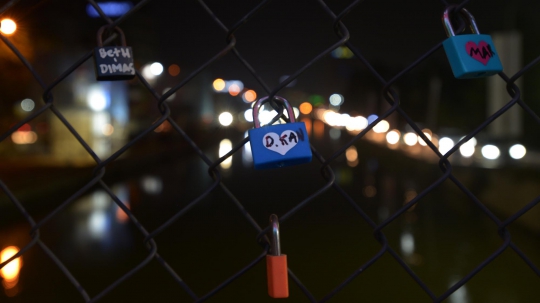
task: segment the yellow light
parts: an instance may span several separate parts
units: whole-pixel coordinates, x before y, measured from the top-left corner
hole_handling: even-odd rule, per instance
[[[17,26],[15,22],[13,20],[9,19],[3,19],[0,23],[0,32],[2,32],[4,34],[9,35],[13,34],[16,30]]]
[[[226,139],[221,140],[219,148],[219,156],[220,158],[224,156],[229,152],[232,150],[232,142],[228,139],[224,138]],[[229,169],[232,165],[232,155],[231,155],[223,161],[220,165],[223,169]]]
[[[13,260],[2,268],[0,271],[0,275],[5,281],[4,286],[8,285],[6,284],[16,286],[9,282],[13,282],[18,281],[19,272],[22,265],[21,256]],[[15,246],[10,246],[3,249],[0,253],[0,263],[4,262],[14,255],[19,251],[19,248]]]
[[[112,135],[114,131],[114,127],[110,124],[105,124],[103,127],[102,131],[103,135],[107,136],[111,136]]]
[[[426,146],[427,144],[419,135],[418,137],[418,143],[422,146]],[[431,134],[427,132],[423,132],[426,137],[430,140],[431,140]]]
[[[346,151],[346,157],[348,162],[353,162],[357,160],[358,159],[358,155],[357,150],[355,146],[350,146]]]
[[[252,102],[256,100],[257,96],[256,92],[253,90],[249,90],[245,92],[243,96],[244,96],[244,100],[247,102]]]
[[[311,104],[307,102],[303,102],[305,103],[300,104],[299,109],[301,113],[306,115],[311,113],[311,112],[313,108]]]
[[[213,85],[214,90],[219,91],[223,91],[225,89],[226,85],[225,81],[223,79],[217,78],[219,79],[214,80]]]
[[[384,133],[388,131],[389,127],[390,127],[388,122],[385,120],[381,120],[378,124],[373,127],[373,131],[377,133]]]

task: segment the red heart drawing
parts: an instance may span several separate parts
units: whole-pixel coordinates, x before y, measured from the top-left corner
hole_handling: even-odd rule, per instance
[[[466,43],[465,47],[468,55],[469,55],[474,59],[480,62],[484,65],[487,65],[488,61],[494,56],[494,54],[490,45],[484,41],[480,41],[477,46],[476,42],[470,41]]]

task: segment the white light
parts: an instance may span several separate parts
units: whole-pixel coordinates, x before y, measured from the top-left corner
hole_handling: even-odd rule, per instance
[[[339,114],[339,119],[337,120],[338,126],[345,126],[350,123],[349,122],[351,119],[350,115],[345,113],[340,115]]]
[[[299,113],[300,113],[298,108],[297,107],[293,107],[293,111],[296,119],[297,117],[298,119]]]
[[[324,112],[323,117],[324,121],[329,125],[332,126],[337,126],[341,123],[339,121],[341,117],[341,115],[333,111],[329,110],[328,110]]]
[[[417,143],[418,139],[418,137],[416,133],[410,132],[408,133],[406,133],[403,137],[405,144],[410,145],[408,146],[413,146]]]
[[[365,117],[361,116],[356,116],[358,117],[353,118],[354,129],[360,131],[364,129],[368,126],[368,121]]]
[[[244,113],[244,117],[247,122],[253,122],[253,111],[250,107],[250,109],[247,109]]]
[[[142,185],[143,191],[149,194],[155,195],[160,193],[162,192],[163,184],[161,178],[154,176],[144,176],[141,181]]]
[[[466,158],[467,158],[471,157],[474,153],[475,151],[475,147],[477,143],[476,139],[473,137],[468,141],[461,145],[459,149],[462,156]],[[460,140],[463,139],[462,137]]]
[[[404,232],[401,236],[400,238],[401,250],[404,255],[409,256],[415,251],[415,243],[414,236],[409,232]]]
[[[231,113],[227,112],[224,112],[220,114],[218,118],[221,125],[225,126],[229,126],[233,121],[233,117]]]
[[[342,95],[338,94],[333,94],[329,97],[329,101],[331,105],[336,106],[340,106],[344,101],[344,99]]]
[[[514,159],[520,159],[524,157],[526,153],[526,149],[523,145],[519,144],[516,144],[511,147],[510,146],[509,152],[510,156]]]
[[[385,120],[381,120],[380,122],[376,124],[373,128],[373,131],[377,133],[383,133],[388,131],[390,126],[389,127],[389,123]]]
[[[444,137],[439,140],[439,150],[442,155],[445,155],[448,151],[452,149],[454,145],[454,141],[451,139],[447,137]]]
[[[251,147],[249,140],[244,146],[243,148],[242,155],[243,164],[247,166],[251,165],[251,164],[253,161]],[[247,130],[244,134],[244,138],[246,138],[249,134]]]
[[[87,98],[87,102],[90,108],[95,111],[100,111],[104,110],[107,106],[107,99],[105,93],[101,87],[102,86],[96,85],[95,86],[91,86],[88,91]]]
[[[35,104],[33,100],[29,99],[25,99],[21,101],[21,106],[23,110],[28,112],[33,110],[35,106]]]
[[[144,66],[143,67],[141,72],[143,77],[148,81],[154,80],[156,77],[153,73],[151,67],[152,66],[148,64]]]
[[[232,150],[232,142],[228,139],[222,139],[220,143],[219,151],[219,155],[220,159],[222,157]],[[231,155],[220,164],[221,168],[227,169],[231,167],[232,163],[232,155]]]
[[[492,145],[484,145],[486,146],[482,147],[481,152],[482,154],[486,159],[493,160],[497,159],[500,155],[500,151],[496,146]]]
[[[459,147],[460,152],[463,157],[467,158],[471,157],[474,153],[475,152],[475,148],[472,144],[466,143]]]
[[[174,99],[176,96],[176,92],[175,92],[169,96],[166,100],[166,101],[170,101],[174,100]],[[169,87],[165,88],[162,92],[162,94],[164,94],[168,92],[168,91],[172,88]]]
[[[396,130],[392,130],[386,134],[386,139],[389,144],[395,144],[399,142],[400,136],[399,132]]]
[[[91,215],[88,222],[88,227],[90,231],[91,236],[95,238],[101,238],[105,235],[108,228],[108,220],[105,211],[94,211]]]
[[[157,62],[150,64],[150,71],[154,76],[158,76],[162,74],[163,70],[163,65],[161,63]]]
[[[427,144],[419,135],[418,137],[418,143],[422,146],[427,146]],[[426,132],[423,133],[430,141],[431,139],[432,138],[430,134]]]
[[[17,27],[16,23],[13,20],[9,19],[2,19],[4,20],[0,21],[0,32],[4,33],[2,34],[10,35],[14,33],[16,31]]]

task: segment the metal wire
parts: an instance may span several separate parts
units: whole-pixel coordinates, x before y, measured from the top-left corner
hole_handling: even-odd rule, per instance
[[[299,277],[289,268],[289,276],[310,302],[327,302],[385,255],[390,255],[433,302],[442,302],[501,255],[507,249],[514,251],[533,272],[540,277],[540,270],[513,241],[507,227],[540,203],[540,196],[536,197],[514,214],[502,221],[471,192],[453,173],[453,168],[448,158],[469,140],[510,109],[519,106],[540,125],[540,118],[523,100],[516,81],[540,61],[540,56],[512,76],[508,76],[503,72],[498,75],[507,85],[510,101],[476,127],[456,144],[450,151],[443,155],[402,107],[400,94],[391,87],[423,62],[442,48],[442,41],[434,45],[411,64],[387,81],[358,48],[349,41],[351,35],[344,20],[347,15],[359,7],[365,1],[359,0],[353,1],[340,12],[335,12],[322,0],[314,0],[333,22],[336,40],[312,58],[308,58],[303,65],[275,87],[270,86],[237,49],[235,32],[250,22],[256,14],[265,9],[270,0],[259,1],[229,29],[203,0],[197,0],[201,7],[224,32],[225,43],[220,50],[167,92],[161,95],[153,89],[140,72],[136,72],[137,79],[153,97],[157,108],[161,114],[159,118],[138,135],[109,157],[101,159],[55,106],[53,89],[93,56],[92,49],[76,61],[49,84],[45,83],[34,67],[6,36],[0,34],[0,40],[16,55],[43,90],[44,105],[35,112],[0,134],[0,142],[7,138],[23,125],[50,111],[56,116],[96,163],[91,180],[38,221],[34,219],[4,182],[0,179],[0,187],[31,227],[31,240],[17,254],[0,264],[0,268],[25,253],[37,244],[65,275],[85,302],[97,302],[155,259],[183,290],[196,302],[203,302],[219,292],[263,260],[269,249],[267,234],[272,226],[260,226],[241,202],[222,180],[218,165],[239,151],[250,139],[245,138],[236,144],[230,152],[215,161],[211,160],[171,117],[171,110],[165,100],[189,83],[212,64],[228,54],[233,54],[266,92],[270,100],[292,82],[339,46],[347,46],[355,56],[380,83],[383,88],[382,95],[391,107],[383,113],[372,123],[326,159],[312,146],[313,157],[320,163],[320,174],[326,184],[279,216],[280,222],[284,225],[316,198],[331,189],[344,198],[358,214],[358,220],[363,220],[371,227],[374,237],[380,244],[380,248],[367,262],[352,270],[350,275],[323,297],[318,300],[301,281]],[[384,233],[385,228],[412,207],[423,202],[424,197],[448,180],[453,182],[468,199],[497,226],[502,244],[471,271],[441,294],[437,294],[416,274],[390,245]],[[356,201],[337,183],[331,164],[351,146],[364,137],[380,121],[395,113],[402,117],[439,159],[439,165],[442,175],[428,186],[424,190],[381,223],[374,222]],[[65,208],[96,186],[102,188],[118,207],[128,215],[131,222],[144,237],[143,241],[148,251],[144,259],[92,298],[65,265],[41,239],[40,229]],[[103,180],[107,165],[115,161],[129,149],[161,125],[164,121],[168,121],[179,135],[208,167],[208,172],[213,181],[207,188],[155,229],[148,231]],[[166,230],[217,188],[221,188],[257,234],[254,243],[261,245],[261,253],[206,294],[197,295],[160,254],[155,238]],[[121,25],[151,0],[140,1],[127,13],[115,20],[108,17],[94,0],[87,0],[90,5],[95,8],[103,21],[111,27]],[[472,1],[466,0],[456,4],[441,0],[442,8],[453,7],[453,12],[459,11]],[[20,1],[11,0],[0,8],[0,14],[5,14]],[[282,106],[271,102],[272,106],[281,113]],[[108,44],[116,38],[114,34],[103,43]],[[279,113],[273,121],[282,118]]]

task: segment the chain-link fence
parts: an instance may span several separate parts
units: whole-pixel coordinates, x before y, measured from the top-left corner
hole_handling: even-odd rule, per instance
[[[313,175],[311,170],[306,170],[310,175],[304,177],[312,183],[323,182],[320,187],[302,199],[291,201],[287,201],[288,209],[282,212],[276,211],[283,229],[300,214],[307,211],[311,202],[329,192],[338,195],[355,211],[355,220],[362,223],[360,229],[367,230],[372,233],[374,238],[380,245],[378,250],[360,264],[348,264],[349,274],[338,283],[331,285],[327,285],[331,290],[321,297],[313,293],[320,293],[319,289],[314,290],[302,282],[302,276],[295,274],[294,264],[289,266],[288,273],[291,284],[291,291],[301,293],[304,299],[313,302],[325,302],[333,299],[340,300],[336,296],[349,288],[358,287],[355,283],[361,276],[370,271],[383,270],[376,266],[386,262],[398,262],[400,269],[400,273],[393,272],[385,273],[390,276],[405,273],[408,277],[407,287],[419,289],[425,293],[414,302],[422,302],[427,301],[440,302],[444,301],[454,294],[468,282],[498,259],[505,252],[510,251],[520,258],[515,260],[516,264],[525,265],[538,276],[540,272],[537,266],[514,242],[512,236],[508,230],[508,226],[524,216],[536,206],[540,200],[539,195],[515,211],[501,219],[467,187],[461,179],[457,176],[449,158],[455,154],[471,139],[483,131],[494,121],[511,109],[518,108],[528,117],[532,118],[536,123],[540,123],[540,119],[537,115],[522,98],[519,86],[515,84],[521,77],[531,70],[540,59],[540,57],[531,60],[521,69],[511,75],[502,72],[494,76],[506,83],[507,94],[505,104],[501,106],[485,120],[474,124],[460,140],[445,152],[441,153],[439,144],[433,138],[432,134],[426,133],[421,124],[417,123],[418,115],[414,110],[408,110],[406,104],[409,100],[402,100],[401,93],[392,88],[399,82],[415,77],[414,70],[425,63],[430,64],[432,57],[439,56],[443,53],[442,44],[445,39],[444,32],[442,25],[432,31],[440,33],[436,38],[412,41],[407,45],[403,45],[399,48],[387,47],[381,51],[390,61],[395,62],[398,57],[417,57],[413,62],[406,63],[406,67],[390,77],[384,77],[381,72],[365,54],[360,47],[352,43],[351,37],[355,33],[348,25],[348,19],[371,16],[370,20],[388,13],[384,11],[371,11],[370,1],[363,1],[359,0],[348,3],[327,3],[321,0],[317,1],[303,1],[304,10],[308,16],[313,10],[317,10],[317,18],[325,16],[324,24],[331,24],[325,30],[334,32],[334,40],[323,47],[308,45],[303,46],[309,56],[305,56],[300,68],[287,72],[291,75],[285,77],[278,85],[271,85],[265,78],[265,72],[258,71],[250,62],[260,54],[254,52],[242,51],[242,47],[236,47],[242,42],[234,35],[254,22],[269,23],[268,31],[272,31],[273,24],[276,20],[257,19],[258,14],[269,17],[261,13],[268,9],[275,10],[285,3],[277,1],[265,1],[244,3],[240,4],[236,3],[224,4],[217,1],[192,1],[199,5],[208,20],[201,21],[208,27],[211,21],[221,29],[221,34],[215,36],[217,41],[225,41],[222,48],[199,62],[193,64],[197,65],[190,74],[178,81],[162,94],[153,87],[145,77],[140,69],[136,69],[136,77],[132,85],[143,87],[153,97],[152,106],[159,111],[159,118],[147,125],[125,144],[110,155],[102,158],[83,137],[80,132],[57,105],[58,102],[65,102],[64,97],[56,98],[54,90],[72,76],[85,64],[91,61],[94,54],[94,49],[87,49],[84,55],[74,60],[68,66],[58,67],[65,63],[59,63],[54,68],[48,69],[48,63],[28,59],[25,53],[27,45],[22,45],[12,42],[15,38],[5,34],[0,35],[0,39],[11,51],[31,74],[34,82],[39,84],[44,103],[13,125],[1,130],[0,142],[7,144],[12,136],[26,124],[39,119],[45,115],[54,115],[63,125],[69,131],[69,135],[76,139],[95,163],[92,177],[85,179],[85,184],[72,192],[61,202],[57,201],[51,202],[55,208],[43,216],[35,216],[28,212],[25,204],[20,202],[20,198],[6,185],[5,180],[0,180],[0,186],[11,203],[11,208],[15,207],[30,225],[31,240],[22,247],[19,252],[1,263],[2,268],[8,266],[9,262],[21,256],[25,256],[31,248],[39,247],[71,283],[79,295],[81,299],[87,302],[95,302],[108,297],[112,292],[126,284],[131,288],[130,280],[141,274],[149,264],[157,263],[161,266],[161,275],[169,276],[174,280],[176,287],[183,292],[182,296],[188,295],[192,301],[200,302],[213,298],[217,301],[227,301],[219,297],[220,293],[225,292],[234,281],[244,276],[252,277],[251,273],[258,264],[263,263],[269,249],[269,242],[266,236],[270,230],[270,226],[254,218],[251,213],[251,202],[236,198],[241,195],[235,191],[234,176],[229,180],[231,184],[224,181],[223,172],[219,165],[235,154],[241,153],[243,148],[249,141],[248,137],[237,140],[232,148],[217,160],[213,161],[198,142],[204,142],[204,140],[193,140],[185,129],[186,123],[173,116],[178,113],[175,108],[171,109],[173,104],[165,101],[176,93],[198,81],[196,76],[203,75],[205,71],[209,70],[211,65],[219,61],[240,62],[235,68],[242,68],[248,71],[251,77],[264,92],[258,97],[267,96],[271,99],[276,96],[280,96],[282,91],[301,78],[313,68],[335,53],[336,49],[350,51],[351,57],[347,63],[351,65],[360,64],[370,78],[377,81],[366,80],[369,84],[365,84],[364,78],[358,79],[359,86],[365,85],[377,90],[382,89],[380,93],[381,99],[387,104],[379,114],[369,121],[369,125],[361,130],[357,130],[348,142],[331,150],[327,158],[312,145],[313,160],[320,172],[319,176]],[[458,278],[442,292],[433,289],[410,265],[389,241],[384,233],[388,226],[404,217],[418,204],[426,203],[426,197],[436,191],[441,189],[443,183],[453,183],[466,198],[462,198],[468,205],[472,205],[496,225],[496,231],[501,240],[499,247],[493,250],[470,270]],[[441,172],[434,181],[432,180],[416,194],[410,197],[405,204],[379,222],[376,222],[357,198],[346,191],[336,180],[335,170],[332,166],[352,147],[372,134],[375,126],[389,117],[399,117],[425,144],[422,157],[431,159],[436,157]],[[129,218],[130,223],[144,239],[142,242],[147,250],[146,254],[139,259],[137,264],[132,264],[130,269],[122,273],[104,288],[97,291],[88,291],[88,286],[79,282],[79,278],[66,264],[43,238],[42,230],[83,196],[97,189],[104,191]],[[197,196],[190,201],[181,201],[182,207],[152,228],[145,227],[134,215],[130,209],[112,188],[110,183],[103,181],[108,177],[105,168],[117,163],[126,152],[132,152],[146,147],[137,144],[143,140],[156,135],[156,130],[168,123],[178,135],[175,140],[184,144],[181,149],[184,153],[188,148],[204,161],[212,181],[207,187],[197,193],[190,193]],[[169,253],[162,253],[159,247],[159,237],[165,233],[180,233],[184,232],[173,226],[203,203],[205,199],[219,192],[222,201],[227,201],[226,206],[220,206],[232,209],[237,208],[248,225],[243,226],[258,235],[251,241],[254,247],[260,247],[259,253],[252,256],[250,260],[238,267],[234,273],[227,273],[228,277],[217,284],[212,286],[211,290],[201,293],[193,289],[201,289],[196,285],[203,283],[194,279],[182,280],[183,273],[181,268],[170,264],[190,263],[190,260],[179,258]],[[147,4],[154,3],[152,10],[160,11],[159,0],[144,0],[137,3],[124,14],[114,19],[107,16],[106,12],[93,0],[87,1],[99,14],[101,25],[122,27],[128,38],[126,44],[131,45],[135,44],[137,32],[130,32],[129,28],[137,25],[122,26],[132,20],[137,20],[138,16],[147,17],[148,12],[145,8]],[[245,11],[241,17],[229,25],[225,25],[222,19],[231,17],[219,17],[222,10],[229,12],[224,6],[238,6],[239,11]],[[24,4],[23,0],[11,0],[4,4],[0,10],[0,16],[6,16],[15,15],[16,9]],[[438,23],[444,9],[452,4],[444,0],[439,1],[425,1],[431,5],[433,9],[441,14],[430,17]],[[204,40],[215,39],[197,34],[199,24],[191,27],[185,22],[177,21],[184,26],[182,30],[196,33],[193,37]],[[292,34],[299,39],[305,35],[318,35],[319,29],[312,31],[308,26]],[[466,0],[453,7],[450,12],[457,12],[475,2],[483,2],[477,5],[487,5],[485,1],[470,1]],[[410,15],[411,23],[417,18],[416,14],[423,13],[423,9],[418,6],[402,13]],[[476,14],[477,20],[482,30],[482,20],[490,18],[485,16],[493,11],[486,9],[483,13],[470,9]],[[378,31],[387,32],[382,24],[374,24],[367,30],[376,34]],[[390,39],[382,36],[380,40],[366,41],[362,47],[374,44],[389,45],[381,40]],[[112,44],[118,35],[110,32],[104,41],[104,45]],[[55,75],[55,80],[47,81],[42,77],[42,73],[49,75],[60,68],[61,72]],[[187,41],[177,41],[170,34],[162,45],[183,43]],[[221,270],[219,265],[209,262],[197,265],[198,267],[213,266],[212,270],[217,272]],[[262,190],[269,185],[262,182],[258,188],[251,188],[252,196],[257,197],[257,192]],[[361,293],[355,297],[355,301],[376,302],[377,298],[364,298]],[[405,25],[394,24],[391,29],[398,37],[402,29],[398,28]],[[337,77],[338,71],[333,71],[329,74],[318,75],[322,78],[328,78]],[[379,292],[392,292],[392,286],[381,285]],[[268,33],[262,32],[248,35],[245,43],[250,43],[249,38],[258,34],[266,38]],[[280,104],[272,102],[271,106],[279,112],[283,109]],[[454,86],[466,85],[467,80],[452,82]],[[291,40],[277,40],[268,42],[277,45]],[[53,1],[39,4],[42,6],[59,5]],[[203,245],[208,240],[200,239],[193,243]],[[197,51],[207,54],[208,50],[201,46]],[[272,173],[277,179],[282,170],[277,170]],[[25,186],[24,191],[32,191],[33,186]],[[294,18],[294,15],[290,16],[283,12],[283,18]],[[281,117],[276,115],[271,122],[277,122]],[[134,57],[137,57],[137,47],[133,46]],[[388,6],[393,6],[395,1],[386,1]],[[346,233],[355,234],[356,230],[347,230]],[[335,251],[335,258],[339,258],[340,251]],[[237,294],[238,301],[242,301],[242,294]],[[430,45],[423,50],[418,48],[424,45]],[[42,200],[49,200],[49,196],[42,196]],[[234,250],[234,244],[231,245],[227,250]],[[339,9],[331,9],[331,5],[336,5]],[[136,168],[140,164],[132,164],[132,169]],[[298,166],[297,169],[301,172],[304,166]],[[464,108],[460,115],[467,115]],[[414,50],[411,56],[407,48]],[[89,273],[98,277],[101,273]],[[54,300],[54,295],[50,293],[50,300]],[[314,24],[324,23],[317,19]],[[266,293],[262,292],[259,296],[266,297]],[[11,88],[3,86],[2,90],[8,90]],[[328,36],[324,36],[324,41],[329,41]],[[99,25],[92,29],[96,33]],[[210,254],[221,254],[218,250]],[[324,280],[328,277],[318,277],[318,279]],[[193,8],[193,3],[189,3],[189,8]],[[283,168],[287,172],[293,168]],[[456,18],[455,23],[459,24],[460,20]],[[423,173],[411,171],[410,174]],[[449,67],[444,73],[451,72]],[[149,43],[144,40],[137,43]],[[358,107],[363,106],[359,100]],[[398,158],[407,162],[406,158]],[[181,196],[174,200],[182,200]],[[230,261],[236,265],[238,261]],[[528,302],[532,302],[536,299],[532,298]],[[371,50],[372,54],[379,51]],[[287,253],[286,245],[283,252]],[[60,20],[48,22],[63,22]],[[461,28],[466,26],[461,22]],[[133,291],[143,291],[141,288]],[[456,226],[461,222],[454,222]],[[314,111],[313,118],[317,115]],[[206,223],[211,226],[211,221]],[[264,281],[264,276],[259,278]],[[189,121],[189,117],[183,116]],[[27,289],[30,293],[33,289]],[[480,90],[482,95],[483,86]],[[325,145],[324,149],[330,148]],[[346,213],[351,214],[349,209]],[[260,41],[254,38],[255,42]],[[284,115],[283,119],[288,120]],[[286,234],[282,237],[287,238]]]

